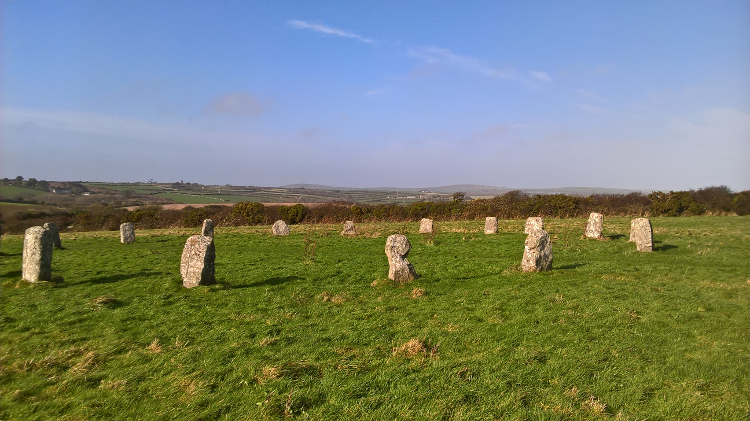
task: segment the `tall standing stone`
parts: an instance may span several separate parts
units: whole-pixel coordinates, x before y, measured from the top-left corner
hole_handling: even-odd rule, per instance
[[[41,280],[47,281],[51,281],[51,268],[53,248],[53,243],[50,231],[40,226],[28,228],[25,232],[23,248],[22,279],[31,282],[37,282]]]
[[[135,240],[135,236],[134,225],[129,222],[120,224],[120,239],[122,244],[132,244]]]
[[[534,231],[544,229],[543,219],[540,217],[528,217],[525,224],[524,234],[530,234]]]
[[[285,236],[289,235],[290,231],[288,225],[282,220],[277,220],[273,225],[272,230],[272,234],[275,236]]]
[[[524,252],[521,265],[524,272],[534,272],[550,270],[552,267],[553,256],[550,238],[548,233],[541,228],[530,233],[526,238]]]
[[[433,233],[433,220],[425,218],[423,218],[420,222],[419,233],[424,234],[429,234]]]
[[[183,287],[190,288],[200,285],[207,285],[215,282],[215,248],[213,238],[200,235],[195,235],[188,238],[183,251],[181,259],[180,271],[183,281]]]
[[[201,235],[204,236],[213,238],[214,236],[214,222],[210,219],[205,219],[202,226]]]
[[[344,225],[344,227],[341,233],[341,235],[356,235],[356,229],[355,225],[353,221],[346,221]]]
[[[388,237],[385,248],[385,252],[388,258],[389,266],[389,271],[388,278],[396,282],[409,282],[417,277],[416,273],[413,267],[406,258],[411,247],[410,243],[405,235],[395,234]]]
[[[61,241],[58,229],[55,223],[45,223],[43,227],[45,229],[49,231],[51,236],[54,247],[55,248],[62,249]]]
[[[585,238],[599,239],[603,239],[602,233],[603,227],[603,215],[599,213],[594,213],[592,212],[589,217],[584,233]]]
[[[486,234],[496,234],[498,231],[498,225],[497,218],[495,217],[486,217],[485,221],[484,232]]]
[[[636,244],[637,251],[642,252],[653,252],[653,232],[651,223],[649,218],[636,218],[631,221],[631,230],[630,237]]]

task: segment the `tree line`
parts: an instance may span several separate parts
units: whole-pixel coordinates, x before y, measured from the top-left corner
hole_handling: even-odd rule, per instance
[[[0,218],[5,233],[22,233],[27,227],[54,221],[62,231],[117,230],[122,222],[132,222],[142,229],[185,227],[199,227],[204,219],[212,219],[217,226],[269,225],[280,218],[290,224],[307,223],[342,223],[347,220],[358,222],[388,221],[393,222],[408,222],[428,218],[435,220],[450,220],[483,219],[488,216],[495,216],[501,219],[512,219],[539,216],[549,218],[566,218],[585,217],[593,211],[609,216],[637,217],[642,216],[743,215],[750,215],[750,191],[734,192],[725,186],[719,186],[687,191],[653,192],[647,195],[636,193],[624,195],[608,195],[600,194],[583,197],[562,194],[546,195],[529,195],[519,191],[513,191],[488,199],[465,200],[463,194],[455,194],[451,202],[419,202],[407,205],[389,204],[368,205],[343,202],[331,202],[314,206],[294,205],[267,206],[253,202],[242,202],[230,207],[217,205],[195,208],[189,206],[180,210],[171,210],[156,206],[145,206],[131,211],[111,206],[95,206],[73,211],[60,210],[52,214],[36,211],[23,211]]]

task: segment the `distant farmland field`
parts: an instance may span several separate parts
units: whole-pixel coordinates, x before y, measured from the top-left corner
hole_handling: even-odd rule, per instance
[[[314,419],[706,419],[739,420],[747,417],[749,317],[747,217],[694,217],[690,218],[653,218],[656,251],[639,254],[628,240],[629,218],[606,218],[604,232],[610,241],[581,240],[585,219],[546,220],[555,247],[553,271],[528,275],[518,270],[524,242],[523,220],[500,220],[498,235],[483,235],[481,221],[439,222],[434,238],[416,234],[417,224],[359,224],[355,238],[341,238],[339,225],[293,225],[290,237],[270,237],[268,226],[216,228],[217,284],[188,290],[180,286],[179,263],[184,241],[195,229],[139,231],[134,245],[120,245],[115,232],[63,233],[64,250],[54,250],[53,281],[30,286],[20,281],[22,236],[3,236],[0,268],[2,283],[0,417],[4,419],[273,419],[298,416]],[[386,280],[385,236],[405,231],[413,246],[409,258],[421,278],[401,286]]]

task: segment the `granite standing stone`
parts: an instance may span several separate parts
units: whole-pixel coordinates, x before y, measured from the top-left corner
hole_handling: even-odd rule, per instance
[[[410,243],[405,235],[395,234],[388,237],[385,248],[385,252],[388,258],[389,264],[389,271],[388,278],[396,282],[409,282],[417,277],[416,273],[413,267],[406,258],[411,247]]]
[[[588,238],[597,239],[603,239],[602,233],[603,227],[603,215],[599,213],[594,213],[592,212],[589,217],[586,228],[585,227],[584,237]]]
[[[341,233],[341,235],[356,235],[356,230],[355,225],[353,221],[346,221],[344,225],[344,227]]]
[[[214,224],[212,220],[210,219],[205,219],[202,226],[201,235],[204,236],[213,238],[214,236]]]
[[[214,275],[215,271],[215,248],[213,238],[200,235],[195,235],[188,238],[183,251],[181,259],[180,271],[183,281],[183,287],[190,288],[200,285],[208,285],[214,283],[215,279]]]
[[[135,236],[134,225],[129,222],[120,224],[120,239],[122,244],[132,244],[135,240]]]
[[[631,229],[630,238],[636,243],[637,251],[642,252],[653,252],[653,232],[651,223],[649,218],[637,218],[631,221]]]
[[[543,219],[540,217],[528,217],[526,221],[524,232],[526,234],[530,234],[534,231],[544,229]]]
[[[23,248],[22,275],[22,279],[30,282],[47,281],[51,281],[51,268],[53,249],[53,243],[50,231],[40,226],[29,227],[25,232]]]
[[[495,217],[486,217],[484,229],[484,233],[487,234],[496,234],[498,231],[498,225],[497,218]]]
[[[423,218],[420,222],[419,233],[424,234],[429,234],[433,233],[433,220],[425,218]]]
[[[272,230],[272,234],[275,236],[285,236],[289,235],[290,231],[288,225],[282,220],[277,220],[273,225]]]
[[[51,236],[54,247],[55,248],[62,249],[61,241],[58,229],[55,223],[45,223],[43,227],[45,229],[49,231]]]
[[[524,252],[521,265],[524,272],[534,272],[550,270],[552,267],[553,256],[550,238],[548,233],[542,229],[538,229],[529,234],[525,242]]]

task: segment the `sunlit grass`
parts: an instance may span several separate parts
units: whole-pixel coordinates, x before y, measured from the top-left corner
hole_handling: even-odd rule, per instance
[[[605,241],[581,240],[585,219],[546,220],[555,255],[552,272],[528,274],[519,271],[524,238],[522,220],[500,220],[498,235],[483,235],[483,221],[441,222],[433,239],[419,234],[417,223],[358,224],[355,238],[339,236],[343,225],[294,225],[289,237],[270,237],[270,226],[216,228],[217,285],[182,289],[179,273],[180,254],[191,229],[138,231],[134,245],[120,245],[116,232],[61,234],[65,250],[54,250],[53,282],[32,286],[20,281],[22,237],[3,236],[0,268],[2,316],[0,330],[0,419],[272,419],[297,416],[318,419],[746,419],[748,413],[750,310],[748,300],[748,217],[699,217],[693,218],[654,218],[655,253],[640,253],[628,242],[629,218],[605,218]],[[413,246],[409,257],[421,278],[401,286],[386,279],[385,237],[396,232],[406,232]]]

